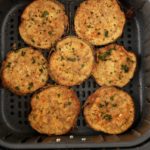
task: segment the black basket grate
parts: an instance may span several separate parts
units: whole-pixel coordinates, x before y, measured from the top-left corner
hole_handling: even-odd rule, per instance
[[[19,134],[26,133],[31,135],[35,133],[28,124],[27,117],[30,110],[30,99],[32,95],[22,96],[17,96],[10,92],[4,89],[0,89],[1,101],[0,109],[4,120],[6,125],[14,132],[21,133]],[[20,36],[18,30],[18,26],[20,22],[20,17],[24,8],[30,1],[22,0],[17,3],[13,2],[14,6],[7,12],[2,24],[1,37],[1,59],[3,60],[8,52],[15,47],[16,49],[28,46],[23,42]],[[127,20],[124,31],[122,37],[116,42],[123,45],[129,50],[131,50],[136,53],[139,61],[139,69],[141,63],[141,51],[140,38],[139,23],[136,17],[131,20]],[[135,125],[139,122],[143,104],[143,99],[140,99],[143,94],[141,89],[142,81],[142,77],[137,68],[135,76],[131,82],[123,89],[131,94],[134,99],[136,110],[136,114]],[[87,97],[99,87],[96,83],[92,77],[85,81],[82,85],[73,87],[73,88],[77,93],[82,105],[83,105]],[[73,23],[73,19],[75,15],[76,10],[82,0],[75,0],[73,1],[59,0],[66,5],[66,11],[69,17],[70,26],[69,30],[65,35],[75,35]],[[79,136],[79,135],[83,136],[94,135],[99,135],[100,133],[93,131],[87,127],[81,111],[79,118],[77,122],[77,128],[73,130],[71,134]],[[8,134],[5,138],[7,139],[12,134]],[[47,56],[49,52],[45,52],[45,56]],[[22,142],[23,144],[26,140],[26,137]],[[54,82],[50,80],[50,84]],[[38,140],[41,141],[40,137]]]

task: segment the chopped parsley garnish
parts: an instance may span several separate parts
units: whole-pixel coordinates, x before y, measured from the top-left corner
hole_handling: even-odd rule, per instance
[[[15,88],[16,90],[20,90],[19,86],[16,86]]]
[[[104,53],[98,56],[99,59],[103,61],[106,61],[106,58],[111,55],[112,51],[112,49],[107,50],[105,53]]]
[[[51,34],[54,32],[50,31],[48,33],[49,35],[53,35]]]
[[[112,120],[112,116],[109,114],[103,114],[102,118],[107,121],[111,121]]]
[[[32,39],[30,40],[34,43],[35,42],[34,39]]]
[[[117,104],[112,104],[112,107],[117,107]]]
[[[42,68],[38,70],[41,71],[39,72],[43,73],[43,69]]]
[[[85,66],[85,64],[83,64],[82,63],[81,68],[84,68]]]
[[[30,84],[29,82],[28,89],[28,90],[32,90],[31,89],[33,86],[33,82],[31,82]]]
[[[62,55],[60,58],[61,61],[65,59],[64,58]]]
[[[65,107],[69,106],[73,103],[70,101],[69,101],[65,103],[64,106]]]
[[[132,61],[128,56],[126,60],[127,62],[131,62],[134,63],[133,59]]]
[[[34,18],[31,18],[32,21],[34,21]]]
[[[129,71],[129,67],[126,65],[121,65],[121,70],[122,70],[126,73],[130,72]]]
[[[42,17],[46,17],[50,14],[49,13],[48,11],[44,11],[42,14]]]
[[[12,50],[16,53],[20,52],[19,51],[19,49],[13,48],[15,50]]]
[[[104,32],[104,36],[107,37],[108,37],[109,33],[106,29]]]
[[[76,58],[67,58],[67,61],[70,61],[75,62],[76,60]]]
[[[26,52],[22,51],[21,54],[23,56],[25,56]]]
[[[87,28],[92,28],[92,26],[91,25],[87,25]]]
[[[109,82],[111,85],[112,81],[112,80],[110,80]]]
[[[105,102],[105,106],[108,106],[109,103],[106,101]]]
[[[12,67],[11,66],[11,62],[7,62],[9,63],[5,66],[8,68]]]
[[[99,103],[99,107],[102,108],[106,105],[100,104]]]
[[[36,99],[39,99],[39,97],[40,96],[36,95]]]
[[[114,95],[110,97],[110,101],[111,99],[113,101],[115,96]]]
[[[56,14],[57,13],[58,15],[61,11],[62,10],[57,10]]]
[[[75,49],[76,48],[72,48],[73,52]]]
[[[36,62],[34,57],[32,57],[32,64],[34,64]]]

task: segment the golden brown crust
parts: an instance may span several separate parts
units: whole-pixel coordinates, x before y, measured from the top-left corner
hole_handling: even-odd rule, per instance
[[[116,0],[106,0],[102,1],[98,0],[87,0],[83,2],[82,2],[77,10],[75,17],[75,29],[76,33],[79,37],[84,39],[88,41],[94,45],[103,45],[114,42],[117,39],[121,36],[124,28],[125,22],[125,16],[123,12],[121,10]]]
[[[27,47],[28,48],[23,48],[18,50],[12,51],[10,51],[7,55],[5,60],[3,61],[2,66],[1,76],[3,85],[4,87],[9,89],[10,90],[14,93],[18,95],[25,95],[31,93],[44,86],[46,83],[48,79],[48,66],[47,61],[40,51],[35,50],[31,48]]]
[[[89,96],[84,106],[84,115],[85,119],[88,124],[93,130],[100,131],[110,134],[120,134],[128,130],[132,125],[134,121],[135,115],[135,109],[133,100],[129,94],[125,92],[114,87],[103,87],[99,89],[96,92]]]
[[[53,45],[61,38],[65,31],[68,25],[68,18],[65,13],[65,9],[63,5],[57,1],[55,0],[37,0],[39,1],[34,1],[29,5],[26,8],[23,13],[21,17],[21,23],[19,27],[19,31],[22,38],[26,43],[34,47],[44,49],[49,49]]]
[[[79,85],[80,84],[90,76],[93,66],[94,62],[93,49],[89,44],[82,40],[78,39],[78,38],[73,36],[69,36],[58,42],[56,46],[56,49],[49,59],[49,73],[52,79],[56,81],[58,83],[62,85],[69,86]]]
[[[40,133],[50,135],[62,135],[68,133],[71,129],[75,127],[79,113],[80,113],[80,103],[74,91],[62,86],[49,86],[40,92],[34,95],[31,100],[31,106],[32,110],[28,117],[31,127]]]
[[[129,83],[129,81],[133,78],[136,68],[137,64],[137,60],[135,54],[126,50],[123,46],[116,44],[112,44],[107,46],[106,46],[103,48],[97,50],[96,53],[96,60],[95,64],[93,68],[92,74],[96,81],[99,85],[114,86],[122,87]]]

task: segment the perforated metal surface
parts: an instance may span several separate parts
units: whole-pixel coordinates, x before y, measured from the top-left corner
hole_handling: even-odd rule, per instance
[[[125,90],[130,93],[134,100],[136,108],[136,113],[135,126],[138,121],[142,112],[143,100],[143,92],[141,87],[143,83],[142,82],[142,76],[140,68],[141,68],[141,49],[139,23],[136,17],[131,20],[128,20],[125,27],[124,32],[121,38],[116,42],[123,45],[129,50],[131,50],[136,53],[139,62],[137,70],[133,79],[124,89]],[[0,89],[1,103],[1,110],[3,119],[6,125],[10,128],[12,132],[27,133],[32,133],[36,132],[32,130],[28,124],[27,117],[30,110],[30,97],[33,95],[21,96],[17,96],[8,91],[4,89]],[[7,12],[2,24],[1,33],[1,52],[1,57],[3,61],[8,51],[10,51],[14,46],[18,49],[27,46],[20,37],[18,30],[18,26],[20,22],[20,16],[25,6],[30,2],[25,0],[21,0],[16,3],[12,2],[14,6]],[[73,87],[82,103],[83,104],[88,96],[93,92],[99,87],[95,82],[94,79],[90,78],[85,82],[82,85]],[[71,1],[63,0],[59,0],[65,4],[66,9],[66,13],[67,13],[69,17],[70,27],[68,33],[65,35],[75,35],[74,30],[73,21],[76,10],[82,0],[75,0]],[[77,123],[77,128],[73,130],[71,134],[78,135],[96,135],[100,133],[94,131],[88,128],[84,120],[83,116],[81,111],[81,113]],[[44,53],[46,57],[49,53]]]
[[[10,126],[12,128],[17,131],[22,132],[32,132],[32,131],[28,124],[27,117],[28,114],[30,110],[30,99],[31,95],[25,96],[17,96],[13,94],[6,90],[2,89],[2,93],[3,109],[5,119]],[[6,53],[12,49],[13,49],[14,45],[17,49],[23,47],[27,46],[20,37],[18,30],[18,26],[20,21],[20,16],[23,10],[27,3],[27,2],[23,1],[22,3],[17,5],[12,9],[8,12],[8,16],[5,19],[3,26],[2,43],[1,44],[2,59],[4,59],[6,55]],[[125,28],[124,32],[122,36],[117,42],[120,44],[124,45],[127,49],[132,50],[139,56],[140,50],[137,43],[138,41],[137,37],[138,31],[136,21],[135,19],[127,22]],[[78,96],[82,102],[82,104],[84,103],[87,97],[99,87],[92,78],[91,78],[86,81],[86,82],[79,86],[74,87],[75,91],[76,91]],[[140,109],[141,102],[139,98],[140,96],[140,91],[139,87],[140,81],[139,75],[137,70],[135,77],[134,78],[127,87],[125,87],[126,91],[128,91],[134,98],[137,109],[135,110],[138,110],[136,119],[138,117],[141,110]],[[81,112],[77,124],[78,128],[77,129],[76,128],[74,133],[76,134],[80,133],[81,134],[93,134],[97,133],[92,131],[87,127]],[[70,19],[71,26],[70,27],[69,34],[74,34],[73,21],[74,15],[77,7],[81,1],[79,0],[73,2],[69,4],[71,10],[69,15]],[[67,6],[67,11],[69,8],[67,4]]]

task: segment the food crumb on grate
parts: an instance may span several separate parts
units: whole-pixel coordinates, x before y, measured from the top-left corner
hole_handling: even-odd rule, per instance
[[[73,139],[75,137],[72,135],[70,135],[70,139]]]
[[[62,139],[58,138],[57,137],[56,142],[60,142],[61,140]]]
[[[81,138],[81,141],[86,141],[86,138]]]
[[[13,49],[11,50],[16,50],[17,48],[17,44],[18,43],[14,42],[11,47]]]

